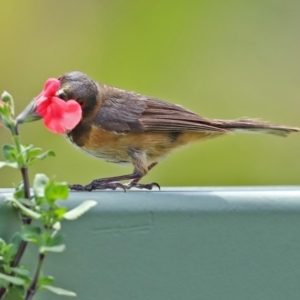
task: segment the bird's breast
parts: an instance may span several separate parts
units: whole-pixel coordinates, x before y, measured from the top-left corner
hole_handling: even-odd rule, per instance
[[[171,132],[151,132],[135,133],[119,134],[106,131],[96,126],[91,126],[88,132],[79,134],[69,133],[66,137],[77,149],[91,156],[102,159],[108,162],[117,163],[128,163],[132,162],[131,153],[136,152],[145,153],[146,156],[149,163],[159,161],[173,150],[195,141],[210,137],[206,133],[190,132],[183,132],[177,133]]]
[[[93,141],[93,134],[89,133],[91,134],[86,134],[79,139],[76,139],[76,136],[69,134],[65,135],[66,140],[71,144],[78,150],[83,153],[96,158],[102,159],[108,162],[120,164],[124,164],[131,163],[128,154],[123,150],[119,148],[113,148],[106,143],[105,139],[100,139],[98,136],[97,141]]]

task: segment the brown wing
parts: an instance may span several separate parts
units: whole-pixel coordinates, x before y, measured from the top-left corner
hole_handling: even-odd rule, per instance
[[[94,121],[94,125],[98,126],[105,130],[112,132],[120,133],[157,131],[173,131],[177,132],[184,131],[198,131],[216,133],[224,133],[228,131],[211,125],[209,119],[206,119],[180,106],[152,98],[106,86],[102,99],[102,105],[100,110]]]

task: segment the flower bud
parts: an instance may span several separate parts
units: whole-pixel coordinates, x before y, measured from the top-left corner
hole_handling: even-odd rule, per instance
[[[10,116],[13,116],[14,114],[14,104],[12,96],[8,93],[9,92],[4,91],[1,96],[2,102],[4,102],[9,108],[10,112]]]
[[[1,124],[5,127],[9,129],[10,129],[13,124],[13,119],[11,118],[10,109],[9,105],[4,102],[5,101],[0,100],[0,126]]]
[[[16,120],[18,125],[26,122],[29,122],[41,119],[42,118],[36,111],[37,106],[36,103],[35,99],[34,98],[17,118]]]

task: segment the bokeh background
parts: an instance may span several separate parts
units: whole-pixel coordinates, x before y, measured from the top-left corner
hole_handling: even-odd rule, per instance
[[[21,111],[31,99],[40,92],[46,79],[74,70],[80,70],[101,82],[180,104],[207,117],[219,118],[256,117],[282,124],[300,126],[300,0],[254,0],[250,1],[230,0],[159,1],[139,0],[87,1],[77,0],[68,1],[53,0],[49,1],[0,1],[0,91],[7,90],[14,96],[17,112]],[[144,181],[158,181],[162,186],[207,185],[257,185],[300,184],[300,134],[295,134],[287,139],[268,136],[238,134],[204,142],[176,152],[151,171]],[[123,168],[83,155],[67,143],[62,136],[56,135],[46,130],[41,121],[23,125],[20,129],[23,143],[32,143],[46,150],[53,149],[58,156],[38,163],[30,170],[31,176],[40,171],[68,183],[86,183],[95,178],[124,174],[131,171],[130,167]],[[20,181],[19,173],[8,168],[0,169],[0,187],[11,187],[11,183]],[[0,144],[10,143],[10,135],[3,128],[0,132]]]

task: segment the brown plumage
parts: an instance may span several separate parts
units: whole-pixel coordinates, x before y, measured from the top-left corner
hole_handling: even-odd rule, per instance
[[[118,163],[131,163],[134,167],[133,174],[95,180],[86,186],[76,185],[71,186],[72,189],[83,190],[104,189],[108,188],[115,189],[119,187],[126,189],[134,187],[151,189],[157,183],[140,184],[139,181],[148,171],[173,150],[193,142],[215,137],[237,131],[264,133],[282,136],[286,136],[290,133],[299,131],[299,128],[271,124],[253,119],[221,120],[204,118],[180,106],[142,95],[95,82],[86,75],[80,72],[71,72],[60,77],[61,86],[56,95],[66,101],[72,99],[77,101],[82,107],[82,120],[73,130],[67,133],[67,138],[82,151],[95,157],[101,158],[109,162]],[[120,184],[121,180],[131,180],[130,184]]]

